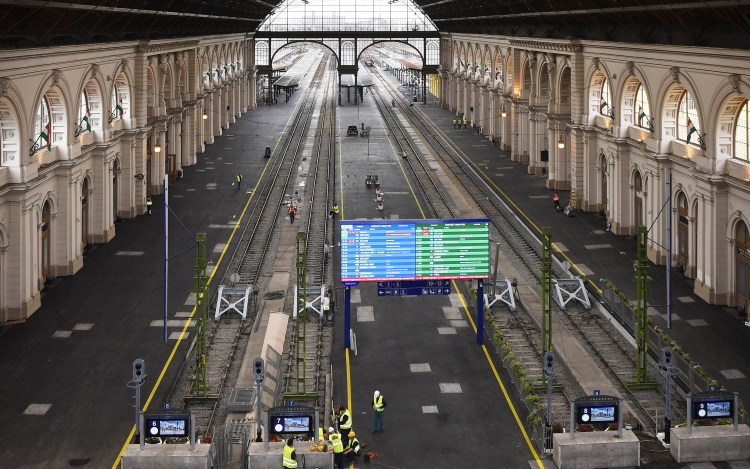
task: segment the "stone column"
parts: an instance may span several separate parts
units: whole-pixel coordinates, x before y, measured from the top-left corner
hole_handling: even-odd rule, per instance
[[[212,94],[212,116],[213,114],[212,122],[212,133],[214,137],[222,136],[222,120],[225,112],[222,108],[223,96],[223,90],[220,88],[215,88]],[[213,143],[213,140],[209,143]]]

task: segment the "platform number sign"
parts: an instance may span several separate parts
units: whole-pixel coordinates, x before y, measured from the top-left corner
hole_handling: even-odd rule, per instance
[[[164,409],[171,409],[171,404],[169,403],[164,403]]]

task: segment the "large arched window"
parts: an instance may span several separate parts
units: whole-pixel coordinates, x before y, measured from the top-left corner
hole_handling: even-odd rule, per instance
[[[748,160],[750,153],[750,130],[749,126],[750,118],[750,106],[748,106],[748,101],[746,100],[742,107],[738,116],[735,128],[734,149],[734,156],[739,159]]]
[[[81,94],[78,115],[78,127],[77,132],[78,134],[90,131],[91,129],[91,121],[89,107],[89,101],[85,88]]]
[[[605,77],[602,83],[601,88],[599,109],[599,113],[605,115],[611,114],[611,102],[612,104],[610,86],[608,82]]]
[[[678,139],[691,143],[697,144],[699,135],[698,130],[700,126],[698,115],[694,100],[688,91],[684,91],[679,101],[677,125],[678,129]]]
[[[650,128],[649,122],[650,124],[651,116],[650,107],[647,95],[643,84],[639,84],[635,96],[635,104],[633,107],[634,116],[633,123],[634,121],[638,127]]]
[[[50,110],[46,98],[43,96],[40,101],[40,104],[37,110],[35,123],[34,140],[34,151],[40,151],[44,149],[49,149],[51,145],[50,126]]]

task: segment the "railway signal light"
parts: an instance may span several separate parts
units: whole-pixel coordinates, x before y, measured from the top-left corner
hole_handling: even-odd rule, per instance
[[[673,354],[673,350],[669,347],[664,347],[662,350],[661,361],[664,366],[668,368],[672,366],[674,357]]]
[[[133,381],[142,384],[145,380],[146,376],[145,371],[145,361],[142,359],[136,359],[133,363]]]
[[[264,375],[264,359],[258,357],[253,360],[253,366],[254,378],[260,382],[262,382]]]
[[[544,373],[549,376],[553,375],[555,372],[555,356],[554,352],[550,351],[545,353],[544,358]]]

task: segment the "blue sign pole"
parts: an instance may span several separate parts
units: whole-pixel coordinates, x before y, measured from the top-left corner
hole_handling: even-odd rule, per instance
[[[478,281],[477,296],[477,345],[483,345],[483,321],[484,323],[483,314],[483,280],[479,279]]]
[[[345,308],[344,329],[345,327],[344,344],[346,349],[349,349],[351,345],[350,342],[350,308],[351,290],[351,286],[345,286]]]

